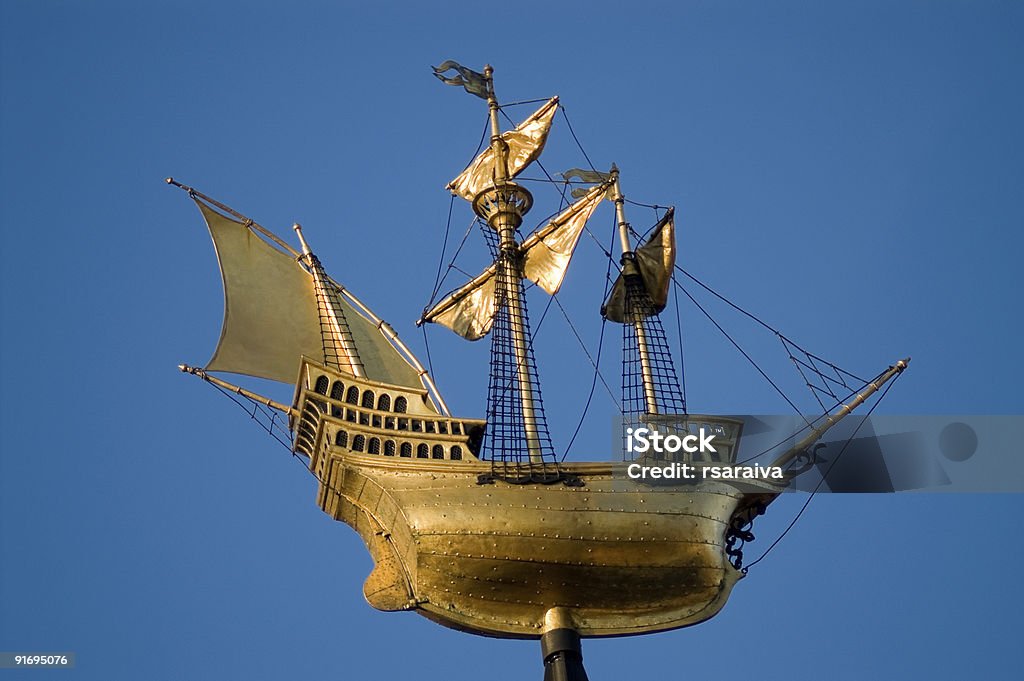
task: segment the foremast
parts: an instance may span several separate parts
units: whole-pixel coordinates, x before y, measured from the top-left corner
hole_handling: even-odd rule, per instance
[[[669,210],[654,229],[648,242],[635,249],[630,238],[631,228],[625,213],[625,197],[621,190],[619,171],[613,164],[610,175],[609,199],[615,204],[617,231],[622,254],[620,260],[621,270],[602,312],[605,317],[624,325],[623,362],[623,414],[660,415],[686,413],[685,402],[659,315],[664,308],[674,265],[674,211]]]
[[[626,219],[624,203],[625,198],[621,191],[618,168],[612,167],[612,197],[615,207],[618,232],[622,254],[621,258],[622,274],[627,281],[627,287],[641,276],[635,262],[635,256],[629,234],[630,226]],[[628,315],[627,322],[633,325],[641,368],[641,374],[646,414],[659,414],[659,406],[654,381],[649,344],[642,317],[634,313]]]

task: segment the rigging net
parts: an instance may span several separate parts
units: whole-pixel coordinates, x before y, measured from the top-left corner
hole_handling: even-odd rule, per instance
[[[637,277],[628,277],[625,284],[626,288],[625,322],[623,326],[622,391],[622,410],[625,415],[648,414],[686,414],[686,406],[664,329],[654,304],[642,281]]]
[[[496,308],[491,349],[490,370],[487,405],[487,428],[485,440],[485,454],[491,460],[493,473],[502,479],[543,482],[559,478],[559,472],[548,428],[531,341],[527,343],[525,361],[520,363],[517,359],[513,343],[516,336],[532,340],[526,308],[524,281],[513,274],[500,259],[497,271]],[[523,308],[523,315],[511,315],[508,293],[511,285],[519,288],[519,303]],[[523,412],[522,390],[525,384],[531,386],[534,407],[530,415]],[[539,451],[530,451],[527,429],[535,430]],[[513,256],[504,254],[503,259]]]

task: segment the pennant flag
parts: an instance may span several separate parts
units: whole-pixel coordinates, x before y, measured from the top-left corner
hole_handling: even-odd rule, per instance
[[[578,178],[577,182],[592,183],[607,182],[611,177],[611,173],[604,173],[593,170],[586,170],[578,168],[574,168],[561,173],[561,175],[566,183],[574,182],[573,178]],[[573,188],[570,195],[574,198],[581,198],[589,192],[591,188],[581,187]]]

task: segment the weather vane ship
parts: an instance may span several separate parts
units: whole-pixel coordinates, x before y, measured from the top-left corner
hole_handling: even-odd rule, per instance
[[[627,218],[618,169],[565,172],[565,187],[573,180],[572,202],[522,240],[519,231],[534,197],[513,179],[540,157],[560,103],[553,97],[516,128],[502,132],[491,67],[481,74],[449,61],[434,69],[437,77],[488,101],[490,143],[447,188],[471,204],[494,260],[480,275],[428,307],[418,323],[441,324],[469,341],[491,336],[490,376],[485,419],[452,416],[429,374],[392,328],[326,272],[296,224],[299,249],[222,203],[169,178],[196,201],[213,237],[225,289],[225,317],[218,347],[206,368],[180,367],[236,397],[244,397],[268,429],[305,460],[318,482],[317,502],[324,512],[357,530],[376,563],[363,588],[368,603],[383,611],[413,610],[446,626],[486,636],[541,639],[547,674],[584,679],[579,638],[643,634],[692,625],[716,615],[743,574],[741,549],[752,522],[814,457],[809,451],[825,432],[907,367],[904,359],[860,386],[850,386],[840,369],[829,380],[852,389],[828,408],[772,464],[787,471],[783,479],[697,479],[687,486],[624,486],[623,462],[567,462],[552,445],[541,397],[525,293],[527,280],[553,297],[560,287],[588,219],[604,200],[614,204],[619,270],[600,313],[624,329],[621,414],[627,421],[674,433],[715,432],[714,455],[682,453],[660,457],[693,466],[736,467],[742,420],[688,413],[660,318],[677,274],[673,210],[666,211],[638,246]],[[282,404],[213,376],[211,372],[237,373],[296,385],[292,405]],[[809,353],[799,365],[816,372],[822,361]]]

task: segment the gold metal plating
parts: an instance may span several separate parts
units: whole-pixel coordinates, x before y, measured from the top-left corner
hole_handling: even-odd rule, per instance
[[[564,471],[583,479],[584,486],[478,484],[478,476],[492,469],[469,452],[468,437],[437,433],[398,431],[331,414],[342,405],[311,390],[318,376],[351,382],[352,378],[307,360],[304,364],[304,385],[295,406],[308,426],[316,428],[311,438],[303,435],[301,451],[310,455],[310,465],[321,481],[317,502],[326,513],[354,528],[364,540],[376,564],[363,589],[369,603],[380,610],[412,610],[449,627],[483,635],[514,638],[538,638],[555,620],[570,621],[582,637],[642,634],[696,624],[718,613],[741,574],[730,565],[724,551],[725,533],[733,516],[758,502],[768,503],[780,490],[765,482],[759,492],[742,491],[725,482],[705,482],[687,489],[651,487],[640,493],[622,489],[622,472],[613,480],[616,463],[563,463]],[[467,450],[461,460],[391,456],[352,451],[352,433],[383,438],[411,438],[447,453],[453,443],[465,443]],[[337,446],[337,431],[348,428],[347,446]],[[462,432],[482,422],[462,421]]]

